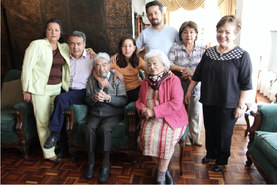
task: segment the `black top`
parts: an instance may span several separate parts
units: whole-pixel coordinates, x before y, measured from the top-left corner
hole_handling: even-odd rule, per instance
[[[201,81],[201,94],[200,101],[202,104],[209,105],[217,106],[225,108],[233,108],[237,107],[240,95],[241,90],[252,90],[252,67],[251,60],[249,54],[238,46],[229,52],[224,54],[221,56],[217,51],[215,46],[206,50],[199,64],[196,69],[192,80],[197,81]]]

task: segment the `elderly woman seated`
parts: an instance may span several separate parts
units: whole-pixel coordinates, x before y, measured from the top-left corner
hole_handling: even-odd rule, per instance
[[[148,75],[146,77],[142,82],[139,94],[139,98],[136,102],[136,108],[141,118],[140,127],[141,129],[137,140],[143,154],[147,156],[151,156],[158,166],[157,175],[157,184],[175,184],[168,168],[170,160],[174,151],[175,146],[184,133],[188,122],[187,114],[183,103],[184,93],[181,84],[180,79],[169,71],[170,63],[168,59],[164,53],[158,50],[153,50],[145,55],[145,68]]]

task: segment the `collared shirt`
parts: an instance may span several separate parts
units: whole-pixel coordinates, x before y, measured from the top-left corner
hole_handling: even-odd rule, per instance
[[[71,54],[70,57],[70,70],[71,74],[70,81],[70,88],[73,89],[80,89],[78,90],[84,89],[86,88],[88,79],[92,74],[92,71],[94,67],[93,62],[93,58],[90,58],[90,55],[86,52],[88,51],[84,50],[83,54],[79,59],[75,59]]]
[[[202,57],[205,51],[205,47],[196,43],[194,48],[190,54],[189,55],[184,45],[184,43],[180,43],[182,44],[177,44],[172,46],[169,53],[168,57],[170,61],[170,67],[174,65],[176,65],[184,67],[191,70],[195,70],[201,60]],[[201,84],[199,82],[197,86],[196,86],[192,92],[192,94],[200,94],[200,88]]]
[[[107,79],[105,80],[109,81],[110,74],[110,70],[105,78],[102,79]],[[101,90],[102,89],[103,89],[102,85],[98,82],[98,84]]]

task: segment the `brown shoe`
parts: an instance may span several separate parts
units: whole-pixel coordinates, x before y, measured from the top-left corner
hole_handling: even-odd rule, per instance
[[[53,163],[57,164],[61,162],[63,160],[61,158],[57,157],[55,157],[57,158],[52,160],[48,159],[48,160]]]

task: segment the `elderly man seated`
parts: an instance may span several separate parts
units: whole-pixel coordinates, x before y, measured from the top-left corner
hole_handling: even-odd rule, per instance
[[[99,76],[104,79],[107,79],[110,84],[108,88],[103,88],[99,82],[92,76],[89,77],[87,86],[85,102],[90,108],[90,117],[88,121],[83,127],[82,129],[85,134],[85,138],[86,146],[88,154],[88,164],[85,172],[85,176],[87,179],[91,179],[94,173],[95,163],[95,159],[94,154],[97,141],[98,142],[97,138],[100,138],[101,140],[103,152],[103,157],[102,168],[99,177],[99,182],[102,183],[106,181],[109,177],[111,168],[109,161],[109,157],[111,148],[111,134],[115,126],[123,120],[124,108],[127,103],[127,97],[125,89],[125,84],[118,79],[114,80],[114,74],[110,72],[110,56],[106,53],[98,53],[97,57],[94,60],[95,69],[98,75]]]

